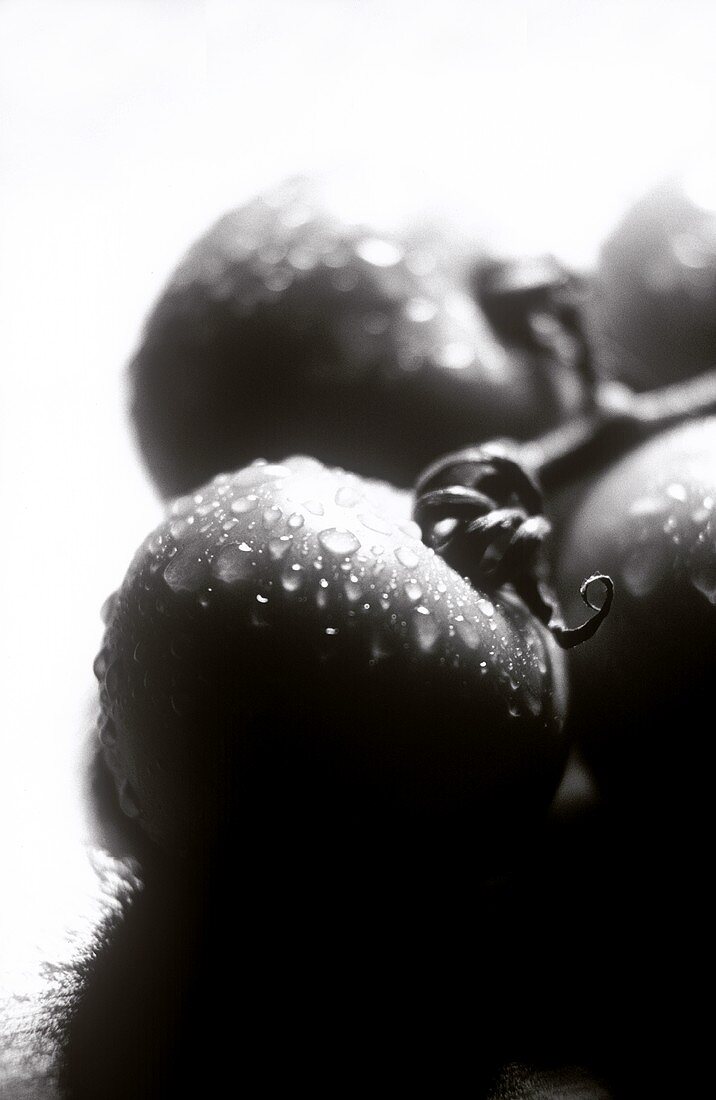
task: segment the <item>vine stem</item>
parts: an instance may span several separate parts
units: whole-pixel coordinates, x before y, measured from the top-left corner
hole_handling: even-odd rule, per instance
[[[413,515],[421,528],[425,541],[461,572],[481,584],[513,587],[563,648],[571,648],[591,637],[610,610],[614,584],[609,576],[595,572],[581,587],[582,599],[595,614],[574,629],[565,626],[556,596],[550,583],[544,545],[552,527],[542,515],[542,492],[554,493],[610,463],[637,444],[672,425],[716,409],[716,369],[695,378],[640,395],[616,383],[596,383],[588,411],[538,439],[527,443],[499,440],[463,449],[438,459],[422,473],[416,485]],[[593,602],[589,591],[599,581],[605,592],[601,606]]]
[[[635,393],[619,383],[601,383],[595,389],[593,410],[578,416],[538,438],[524,443],[497,441],[489,446],[503,447],[539,485],[544,493],[551,494],[566,487],[573,481],[614,461],[631,448],[660,432],[685,420],[716,412],[716,368],[699,376],[652,391]]]

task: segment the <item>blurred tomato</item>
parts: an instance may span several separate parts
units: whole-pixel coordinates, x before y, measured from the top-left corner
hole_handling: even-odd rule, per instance
[[[310,453],[327,462],[406,486],[438,454],[489,436],[506,435],[523,438],[554,425],[581,403],[582,390],[572,371],[550,347],[504,346],[470,293],[464,260],[446,261],[445,244],[421,232],[402,239],[339,221],[318,201],[309,182],[293,181],[225,215],[190,249],[150,314],[130,370],[132,413],[146,466],[162,494],[185,492],[220,471],[234,469],[258,455],[274,460],[294,451]]]

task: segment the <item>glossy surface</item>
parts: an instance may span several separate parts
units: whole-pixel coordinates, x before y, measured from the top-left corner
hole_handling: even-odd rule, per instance
[[[148,471],[164,495],[187,491],[224,469],[232,469],[259,454],[275,460],[291,450],[309,451],[325,461],[408,485],[422,467],[443,451],[493,435],[527,436],[556,423],[581,400],[581,388],[566,364],[547,351],[503,346],[470,294],[459,265],[445,265],[441,240],[417,233],[411,242],[340,220],[321,203],[309,181],[291,180],[220,219],[188,252],[148,318],[140,346],[131,365],[132,413]]]
[[[570,660],[574,679],[572,720],[604,782],[637,801],[659,801],[666,775],[671,777],[674,798],[685,793],[684,779],[692,768],[699,730],[705,728],[712,710],[716,619],[716,418],[707,418],[662,434],[617,463],[585,494],[565,534],[557,570],[566,601],[587,560],[613,577],[616,593],[611,614],[587,649],[575,650]]]
[[[565,758],[563,655],[516,596],[475,590],[420,541],[418,528],[409,519],[409,496],[327,468],[311,459],[297,458],[280,465],[256,465],[214,480],[194,495],[174,502],[169,515],[139,550],[119,592],[108,603],[105,643],[96,663],[103,713],[99,732],[124,810],[163,845],[179,850],[199,845],[234,812],[255,838],[306,828],[323,837],[346,828],[441,834],[442,829],[478,854],[500,845],[500,825],[506,830],[550,802]]]
[[[639,390],[654,388],[713,367],[716,363],[716,189],[713,178],[707,191],[683,177],[667,180],[637,202],[613,231],[601,250],[592,305],[600,367],[609,375]]]

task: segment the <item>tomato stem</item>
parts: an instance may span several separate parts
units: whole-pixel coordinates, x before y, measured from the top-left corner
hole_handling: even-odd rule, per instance
[[[550,494],[566,487],[572,482],[613,462],[623,453],[661,431],[692,417],[705,415],[716,410],[716,368],[690,379],[652,391],[635,393],[619,383],[602,383],[595,390],[595,403],[592,411],[579,416],[535,440],[524,443],[507,443],[503,444],[544,491]]]
[[[565,627],[556,597],[550,586],[544,545],[552,527],[543,515],[542,491],[554,492],[617,458],[620,454],[654,434],[689,417],[716,410],[716,369],[690,380],[639,395],[618,384],[606,383],[594,387],[594,408],[536,440],[527,443],[499,440],[447,454],[426,468],[416,483],[413,515],[427,542],[464,576],[495,588],[511,585],[565,649],[591,638],[611,608],[614,585],[609,577],[597,573],[585,581],[581,589],[583,600],[596,613],[577,628]],[[606,593],[601,607],[591,602],[588,589],[599,580]]]

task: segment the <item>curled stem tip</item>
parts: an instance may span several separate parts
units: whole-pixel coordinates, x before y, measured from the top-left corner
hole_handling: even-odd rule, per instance
[[[593,637],[599,627],[610,611],[614,593],[614,585],[612,580],[608,575],[596,573],[585,580],[580,587],[580,595],[585,604],[595,613],[578,627],[568,628],[558,620],[551,621],[548,625],[559,645],[564,649],[570,649]],[[601,604],[594,602],[590,595],[590,590],[596,582],[600,582],[604,591],[604,597]]]
[[[426,543],[469,579],[496,589],[509,585],[519,594],[532,612],[552,633],[560,646],[570,649],[591,637],[609,612],[614,587],[610,578],[600,574],[589,577],[582,587],[582,597],[595,614],[578,627],[570,629],[564,625],[556,595],[549,584],[544,544],[551,532],[551,525],[543,515],[541,494],[535,481],[514,458],[509,457],[503,444],[489,444],[451,454],[431,465],[418,480],[413,515],[420,526]],[[597,579],[603,583],[606,593],[602,606],[591,603],[589,589]]]

